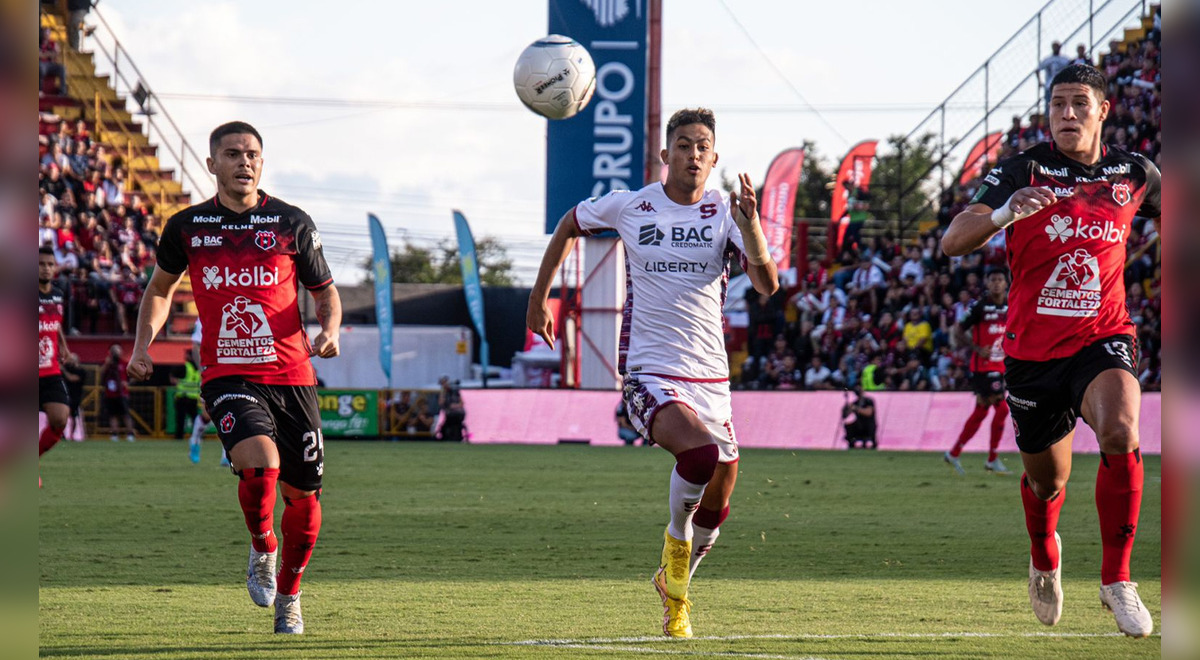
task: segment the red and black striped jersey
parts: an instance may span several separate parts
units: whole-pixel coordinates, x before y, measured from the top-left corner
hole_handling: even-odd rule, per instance
[[[215,198],[181,211],[166,222],[157,253],[157,267],[171,273],[189,272],[198,316],[205,329],[201,344],[202,380],[206,381],[225,376],[239,376],[253,382],[275,385],[313,385],[317,382],[310,360],[310,342],[304,330],[298,303],[299,286],[318,291],[332,284],[332,276],[323,254],[321,239],[311,218],[302,210],[259,191],[260,201],[255,207],[240,214],[224,207]]]
[[[1145,156],[1103,145],[1100,161],[1086,166],[1065,156],[1050,143],[1042,143],[996,166],[986,177],[973,201],[995,209],[1003,206],[1014,192],[1027,186],[1048,187],[1059,201],[1011,225],[1007,230],[1007,258],[1012,277],[1004,353],[1019,360],[1042,361],[1070,356],[1097,340],[1117,334],[1135,334],[1125,303],[1124,269],[1131,224],[1134,217],[1159,218],[1161,173]]]

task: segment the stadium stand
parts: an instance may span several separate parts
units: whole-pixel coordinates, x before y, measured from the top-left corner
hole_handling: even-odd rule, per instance
[[[68,47],[67,28],[58,7],[43,5],[39,23],[39,137],[38,202],[39,246],[53,246],[60,266],[60,280],[68,294],[66,325],[70,335],[130,335],[143,287],[153,269],[159,230],[166,217],[191,203],[173,171],[159,166],[156,146],[150,143],[138,121],[126,109],[126,100],[115,92],[107,75],[97,75],[93,54]],[[188,334],[196,318],[189,284],[186,280],[175,297],[169,333]]]
[[[836,263],[813,269],[794,286],[771,297],[748,292],[749,325],[745,345],[729,345],[735,387],[743,389],[840,389],[864,382],[862,373],[870,371],[869,381],[889,390],[954,391],[969,390],[966,349],[956,345],[951,329],[964,316],[970,303],[982,295],[985,268],[1006,263],[1003,232],[981,250],[962,258],[947,258],[939,248],[940,237],[955,215],[965,208],[979,187],[979,179],[948,190],[942,198],[937,223],[906,244],[888,232],[865,232],[862,241],[845,247]],[[1139,29],[1126,30],[1124,40],[1111,41],[1109,51],[1094,62],[1109,78],[1108,99],[1113,107],[1104,128],[1103,142],[1144,154],[1158,165],[1161,148],[1161,46],[1160,9],[1156,4]],[[1160,390],[1161,352],[1160,258],[1157,233],[1151,219],[1137,218],[1128,240],[1128,258],[1125,276],[1129,306],[1141,346],[1140,380],[1145,391]],[[1048,120],[1036,112],[1026,118],[1016,117],[1003,142],[1001,161],[1050,138]]]

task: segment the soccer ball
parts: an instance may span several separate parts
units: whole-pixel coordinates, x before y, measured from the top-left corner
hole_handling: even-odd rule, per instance
[[[560,35],[550,35],[531,44],[520,54],[514,69],[514,87],[519,98],[529,109],[549,119],[556,120],[572,117],[584,108],[590,100],[595,88],[596,68],[591,56],[582,45],[568,37]]]

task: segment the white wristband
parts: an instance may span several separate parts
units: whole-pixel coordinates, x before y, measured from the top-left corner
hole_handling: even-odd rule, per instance
[[[997,228],[1004,229],[1017,221],[1017,217],[1011,209],[1011,204],[1012,198],[1010,197],[1001,207],[994,210],[991,215],[991,221]]]

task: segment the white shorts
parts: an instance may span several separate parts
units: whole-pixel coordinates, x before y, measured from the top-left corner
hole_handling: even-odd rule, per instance
[[[719,462],[732,463],[739,459],[737,440],[732,423],[731,399],[728,381],[714,382],[700,382],[680,380],[666,377],[641,374],[626,376],[623,385],[623,396],[630,420],[640,435],[653,441],[650,431],[655,415],[666,406],[673,404],[684,405],[696,415],[712,436],[719,450]]]

